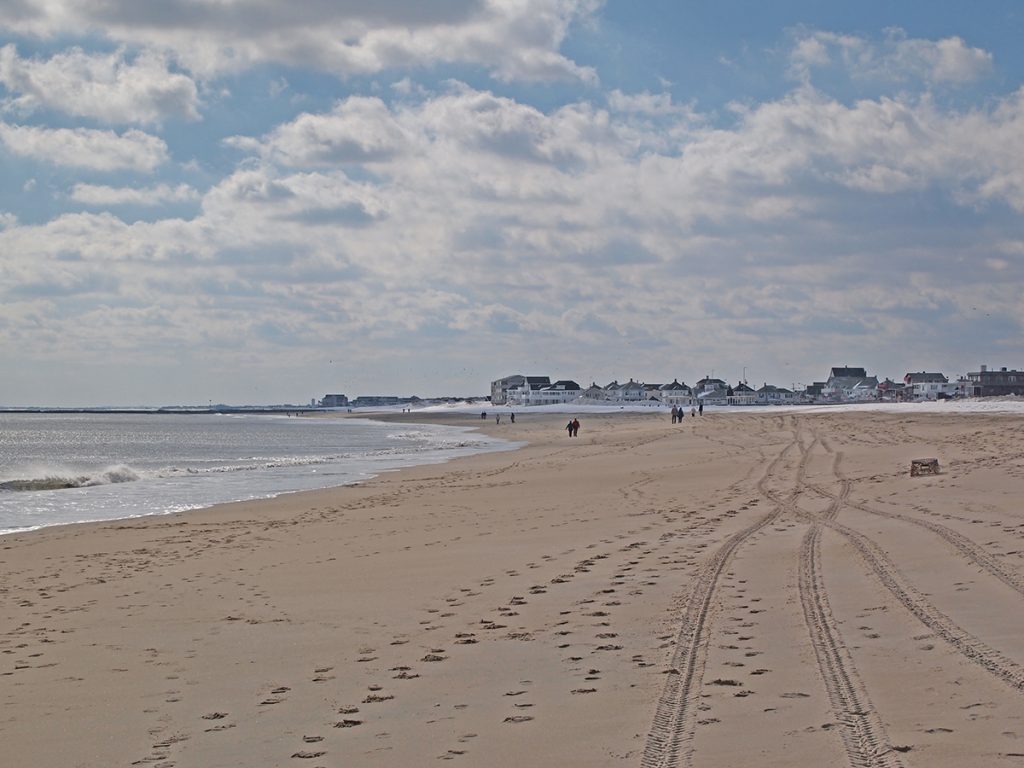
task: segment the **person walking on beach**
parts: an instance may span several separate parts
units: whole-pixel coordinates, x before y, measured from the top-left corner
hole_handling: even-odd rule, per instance
[[[580,422],[575,417],[572,422],[572,436],[577,437],[579,432],[580,426]]]
[[[569,436],[572,437],[574,436],[573,429],[573,420],[570,420],[567,424],[565,429],[567,430]]]
[[[703,415],[704,407],[703,401],[700,401],[699,406],[699,413],[701,416]]]
[[[513,425],[515,422],[515,415],[513,411],[511,414],[510,412],[510,420]]]
[[[671,410],[671,423],[676,425],[678,418],[678,409],[674,404]]]
[[[500,417],[501,419],[500,413],[496,415],[496,424],[500,424]]]

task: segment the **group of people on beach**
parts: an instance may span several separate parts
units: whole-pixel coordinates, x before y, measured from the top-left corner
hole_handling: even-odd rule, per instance
[[[574,418],[568,422],[565,428],[568,433],[570,437],[577,437],[580,427],[580,423],[577,418]]]
[[[674,424],[683,422],[685,418],[685,409],[681,406],[676,406],[674,405],[671,410],[671,415],[672,423]],[[702,416],[703,414],[703,402],[699,402],[699,411],[697,407],[691,406],[690,413],[691,417],[696,417],[698,414]]]

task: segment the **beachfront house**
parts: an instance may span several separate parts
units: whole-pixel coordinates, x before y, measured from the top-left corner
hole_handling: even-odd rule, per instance
[[[603,401],[608,399],[606,390],[595,382],[591,382],[593,383],[581,393],[582,398],[589,401]]]
[[[905,393],[906,385],[901,382],[896,382],[888,378],[878,384],[876,391],[879,400],[887,402],[897,402],[902,401],[905,397]]]
[[[797,400],[797,395],[793,391],[783,387],[779,387],[765,383],[762,387],[757,390],[756,394],[758,404],[763,405],[774,405],[791,404]]]
[[[347,396],[343,394],[325,394],[319,404],[320,407],[326,408],[349,407],[349,400]]]
[[[671,383],[662,385],[660,400],[667,405],[692,405],[694,401],[691,388],[675,379]]]
[[[535,376],[512,375],[491,382],[491,403],[495,405],[504,405],[510,403],[510,393],[514,390],[523,390],[524,386],[528,390],[539,389],[545,386],[549,386],[551,382],[549,376]]]
[[[702,402],[708,405],[715,404],[727,404],[728,384],[723,380],[707,376],[694,384],[693,391],[695,400]]]
[[[646,383],[643,384],[644,392],[643,399],[646,401],[652,401],[661,402],[661,384],[654,384]]]
[[[822,391],[822,396],[826,399],[834,401],[860,401],[877,399],[878,395],[877,389],[879,381],[876,376],[867,376],[865,368],[845,366],[841,367],[833,367]]]
[[[744,382],[739,382],[736,386],[731,388],[731,392],[727,394],[727,401],[729,405],[755,405],[758,401],[757,392]]]
[[[904,377],[904,393],[905,399],[918,401],[925,400],[934,400],[949,397],[957,393],[958,387],[957,383],[950,384],[947,377],[941,373],[919,372],[908,372]]]
[[[560,380],[551,385],[534,390],[530,390],[527,395],[527,401],[523,405],[545,405],[569,403],[578,401],[583,391],[579,384],[571,380]]]
[[[631,379],[624,385],[614,381],[605,387],[608,399],[617,402],[641,402],[644,398],[645,390],[643,385]]]
[[[982,365],[979,372],[968,372],[967,377],[967,383],[963,393],[969,396],[985,397],[1011,395],[1024,395],[1024,371],[1012,370],[1002,367],[999,371],[989,370],[986,365]]]

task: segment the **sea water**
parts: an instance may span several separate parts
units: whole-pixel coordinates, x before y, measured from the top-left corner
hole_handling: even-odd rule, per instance
[[[225,502],[270,497],[289,492],[350,484],[383,472],[410,465],[442,462],[460,455],[512,448],[514,444],[480,435],[467,428],[433,425],[387,424],[364,419],[289,417],[282,415],[146,414],[61,414],[19,413],[0,415],[0,534],[68,523],[109,520],[179,512]]]

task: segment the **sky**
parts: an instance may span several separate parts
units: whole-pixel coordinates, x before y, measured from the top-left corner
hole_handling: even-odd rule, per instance
[[[308,0],[297,4],[268,0],[0,0],[0,406],[55,406],[302,403],[324,394],[483,395],[493,379],[517,373],[595,382],[718,379],[798,387],[827,377],[831,366],[862,366],[882,379],[924,369],[957,376],[981,366],[1024,368],[1024,12],[1019,1],[859,3],[650,0]]]

